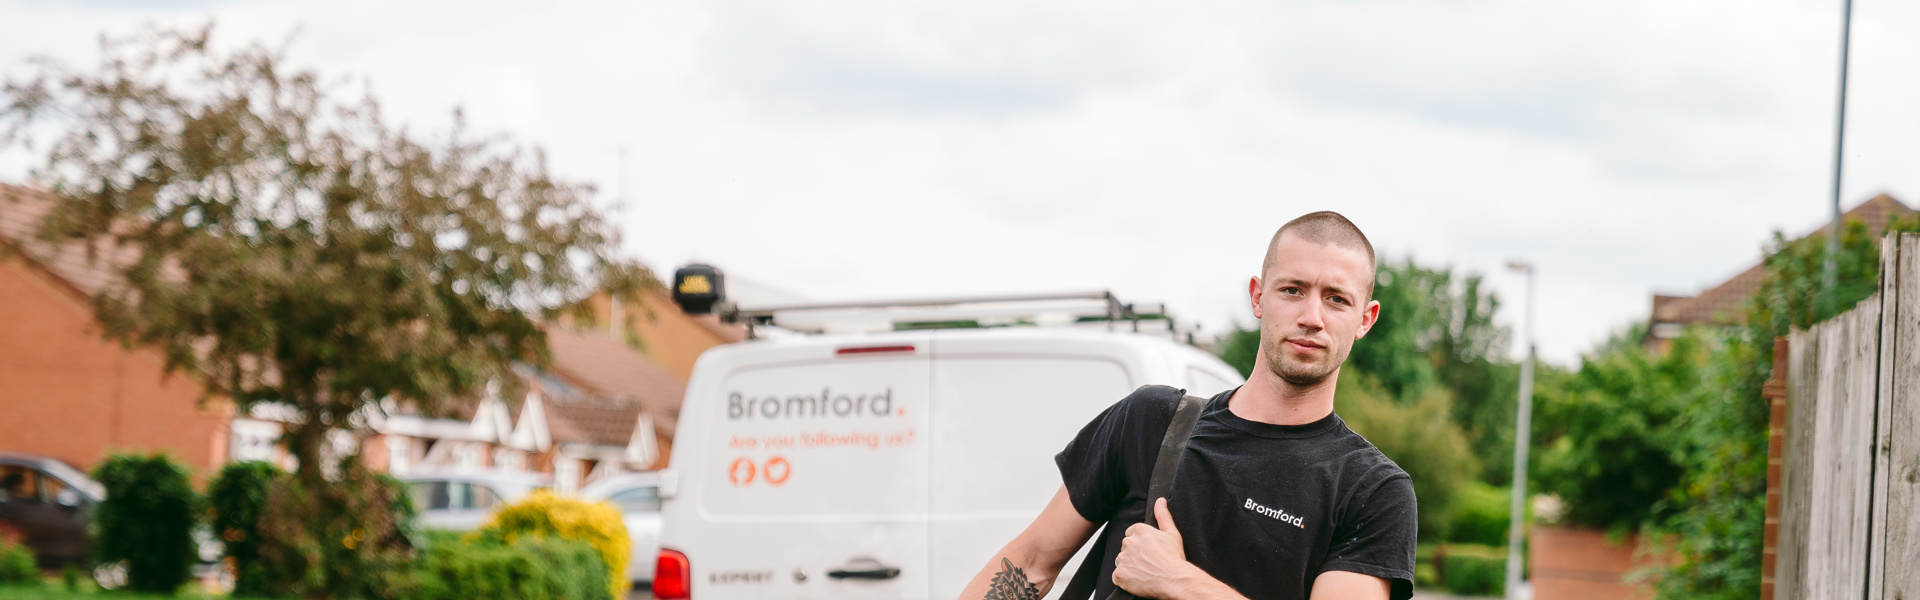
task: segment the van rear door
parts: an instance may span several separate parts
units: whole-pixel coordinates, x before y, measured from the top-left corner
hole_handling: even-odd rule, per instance
[[[1136,388],[1141,365],[1119,346],[1088,341],[995,338],[960,333],[936,335],[933,380],[931,561],[933,566],[931,594],[936,598],[953,598],[1002,546],[1015,537],[1045,506],[1062,483],[1052,458],[1086,423]],[[1068,564],[1055,587],[1055,596],[1079,562],[1078,558]]]
[[[927,523],[928,497],[926,429],[930,411],[928,335],[877,336],[875,342],[777,350],[725,373],[711,410],[697,493],[699,532],[680,542],[693,569],[693,595],[704,600],[739,598],[925,598],[928,590]]]

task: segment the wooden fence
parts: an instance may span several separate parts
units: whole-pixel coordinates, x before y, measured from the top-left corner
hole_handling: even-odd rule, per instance
[[[1786,418],[1780,475],[1780,507],[1772,588],[1776,599],[1920,600],[1920,234],[1888,235],[1882,246],[1881,291],[1842,315],[1790,336],[1788,345]]]

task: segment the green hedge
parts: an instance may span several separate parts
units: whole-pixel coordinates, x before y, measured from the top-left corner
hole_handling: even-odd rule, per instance
[[[267,573],[260,560],[261,537],[258,526],[260,516],[265,511],[271,487],[286,474],[272,464],[259,461],[245,461],[228,464],[208,486],[209,519],[212,529],[223,541],[226,556],[232,560],[237,576],[232,594],[236,597],[272,596],[274,578]]]
[[[133,591],[170,593],[191,579],[191,569],[198,559],[198,549],[192,533],[202,500],[193,488],[187,470],[167,454],[119,454],[109,457],[92,475],[106,490],[106,499],[97,506],[94,522],[96,529],[95,551],[103,562],[126,560],[128,571],[128,588]]]
[[[1511,502],[1509,488],[1491,486],[1475,481],[1462,486],[1456,500],[1455,513],[1448,537],[1449,542],[1495,546],[1503,546],[1507,543],[1508,525],[1510,520]]]
[[[38,582],[40,573],[36,565],[34,554],[22,544],[11,543],[0,537],[0,584],[20,584]]]
[[[1477,545],[1447,545],[1439,557],[1438,571],[1444,588],[1449,594],[1472,596],[1503,596],[1504,586],[1506,562],[1504,549]]]
[[[607,584],[609,571],[599,554],[590,545],[577,541],[541,536],[525,537],[508,544],[478,538],[472,539],[448,534],[431,534],[422,537],[424,547],[415,575],[415,589],[407,597],[418,600],[471,600],[475,598],[550,598],[556,600],[612,600]]]

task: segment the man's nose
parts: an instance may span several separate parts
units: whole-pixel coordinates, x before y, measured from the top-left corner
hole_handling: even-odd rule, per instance
[[[1323,316],[1321,303],[1317,301],[1308,301],[1306,306],[1299,314],[1296,320],[1297,326],[1309,331],[1316,331],[1324,328]]]

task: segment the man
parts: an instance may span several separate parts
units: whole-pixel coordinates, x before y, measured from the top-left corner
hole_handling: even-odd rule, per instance
[[[1255,368],[1247,384],[1212,398],[1194,429],[1168,499],[1146,507],[1147,483],[1179,392],[1160,386],[1143,387],[1090,422],[1055,459],[1065,481],[1049,505],[970,582],[960,599],[1038,598],[1062,580],[1061,568],[1103,522],[1112,522],[1103,560],[1093,600],[1105,600],[1116,586],[1139,597],[1166,600],[1297,598],[1403,600],[1411,595],[1416,539],[1416,502],[1409,476],[1333,414],[1335,386],[1342,363],[1379,316],[1380,305],[1371,299],[1375,263],[1372,247],[1357,227],[1335,212],[1318,212],[1299,217],[1279,229],[1270,241],[1260,275],[1249,282],[1250,302],[1262,330]],[[1159,528],[1144,524],[1146,510],[1155,510]]]

